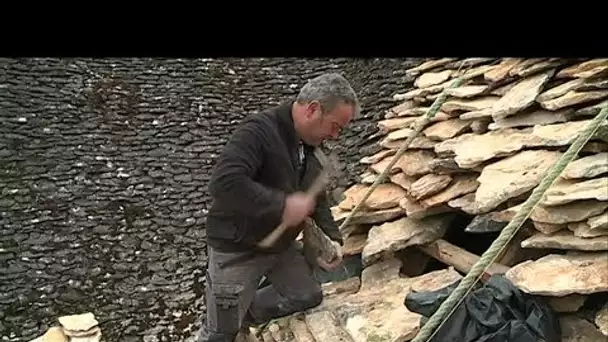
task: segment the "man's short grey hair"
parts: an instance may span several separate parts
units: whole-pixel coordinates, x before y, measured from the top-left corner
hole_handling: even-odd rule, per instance
[[[310,80],[302,87],[296,99],[297,103],[308,103],[314,101],[318,101],[321,105],[324,114],[332,110],[341,103],[346,103],[355,107],[354,117],[358,117],[360,112],[360,106],[358,98],[355,91],[345,77],[337,73],[325,73]]]

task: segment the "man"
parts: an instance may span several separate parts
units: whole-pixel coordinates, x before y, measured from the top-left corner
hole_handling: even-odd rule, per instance
[[[219,157],[208,187],[214,200],[207,217],[208,260],[206,297],[207,319],[198,341],[219,341],[232,342],[240,329],[305,310],[319,305],[323,299],[321,287],[313,278],[311,267],[297,248],[295,240],[309,216],[332,240],[339,249],[344,242],[331,214],[325,192],[314,199],[304,193],[321,170],[320,162],[313,155],[314,148],[327,139],[336,139],[341,131],[360,112],[357,96],[347,80],[338,74],[328,73],[310,80],[301,90],[295,100],[248,117],[234,133]],[[290,227],[271,248],[262,250],[255,245],[282,223]],[[343,261],[339,258],[331,263],[321,259],[316,260],[320,267],[328,271],[336,267]],[[271,285],[257,289],[262,276],[266,276]]]

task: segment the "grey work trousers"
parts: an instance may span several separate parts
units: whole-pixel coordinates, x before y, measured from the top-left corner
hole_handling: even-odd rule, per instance
[[[264,323],[272,319],[286,316],[318,306],[323,300],[321,285],[314,279],[312,269],[295,243],[281,254],[267,254],[257,253],[238,262],[230,263],[224,267],[220,265],[249,252],[235,253],[224,253],[208,247],[208,262],[206,286],[206,300],[207,318],[196,339],[197,342],[233,342],[240,329],[249,325]],[[258,290],[258,285],[264,274],[271,284]]]

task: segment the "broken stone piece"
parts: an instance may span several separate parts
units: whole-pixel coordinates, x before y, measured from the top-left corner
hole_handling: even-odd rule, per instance
[[[378,127],[382,133],[387,133],[404,128],[408,128],[411,124],[413,122],[418,118],[415,117],[399,117],[397,118],[382,120],[378,122]]]
[[[362,206],[373,210],[384,209],[388,209],[399,206],[399,201],[406,195],[404,190],[400,187],[391,183],[382,183],[375,188]],[[345,199],[339,203],[339,207],[344,210],[352,210],[363,198],[370,188],[370,186],[363,184],[355,184],[344,192]]]
[[[569,312],[575,312],[579,310],[584,304],[587,297],[582,295],[576,294],[560,297],[549,297],[549,304],[553,310],[560,313]]]
[[[509,71],[509,76],[513,77],[519,75],[523,71],[529,68],[534,65],[549,60],[546,58],[528,58],[524,59],[513,68]]]
[[[454,72],[451,70],[443,70],[445,71],[433,72],[428,72],[423,74],[416,79],[413,85],[418,88],[426,88],[437,85],[441,84],[447,81]]]
[[[535,261],[529,260],[514,266],[506,273],[506,277],[516,286],[526,293],[547,296],[565,296],[573,294],[589,294],[608,291],[608,259],[605,252],[600,253],[586,253],[578,255],[562,255],[552,254],[541,258]]]
[[[557,73],[556,78],[575,78],[580,76],[576,76],[576,75],[586,71],[589,71],[599,67],[608,66],[608,59],[604,58],[600,58],[596,59],[593,59],[579,63],[577,64],[561,70]]]
[[[489,70],[484,73],[484,77],[487,81],[494,82],[498,82],[503,80],[509,77],[509,72],[516,66],[524,60],[520,58],[503,58],[500,63],[493,68],[494,69]]]
[[[577,237],[569,230],[562,230],[550,235],[538,233],[521,242],[521,247],[524,248],[560,249],[569,250],[594,251],[608,251],[608,239],[604,236],[589,238],[583,238]]]
[[[449,207],[444,205],[440,205],[432,207],[427,207],[423,206],[420,202],[416,201],[412,198],[407,196],[400,201],[400,206],[406,210],[406,216],[417,220],[421,219],[438,214],[450,212],[453,210]]]
[[[70,315],[59,317],[58,321],[62,325],[64,329],[73,332],[87,332],[94,328],[98,326],[98,322],[95,317],[94,314],[89,312],[89,313],[78,314],[74,315]]]
[[[43,342],[69,342],[69,338],[66,335],[61,327],[50,327],[42,337],[41,340]]]
[[[441,109],[443,112],[450,113],[454,111],[476,111],[484,109],[489,108],[501,98],[497,96],[488,95],[472,99],[454,99],[446,101],[442,106]]]
[[[377,163],[389,156],[394,155],[396,151],[394,150],[383,150],[379,152],[378,152],[371,156],[367,156],[362,158],[360,161],[360,163],[369,165]]]
[[[537,102],[543,102],[557,98],[564,95],[570,91],[578,89],[585,81],[584,79],[574,79],[552,88],[540,94],[536,99]]]
[[[544,125],[567,122],[570,116],[574,111],[570,109],[566,109],[558,111],[549,111],[541,109],[522,113],[516,114],[503,119],[496,119],[495,122],[490,123],[488,128],[491,130],[520,127],[529,127],[537,125]]]
[[[388,111],[389,112],[395,114],[396,114],[404,110],[414,108],[415,104],[411,101],[404,101],[398,105],[390,108]]]
[[[517,68],[514,70],[514,74],[509,73],[512,76],[526,77],[530,75],[550,69],[553,69],[560,66],[565,63],[562,58],[550,58],[537,63],[536,63],[525,68]]]
[[[602,213],[602,214],[588,218],[587,223],[590,229],[596,230],[597,229],[608,229],[608,211],[606,211]]]
[[[355,213],[350,220],[349,223],[353,225],[360,224],[373,224],[387,221],[395,219],[404,215],[407,213],[406,209],[401,207],[396,207],[396,208],[368,211],[370,210],[360,210]],[[335,221],[339,222],[346,219],[347,217],[351,215],[351,211],[341,209],[337,206],[329,208]]]
[[[567,179],[592,178],[608,172],[608,153],[604,152],[605,153],[598,153],[593,155],[582,157],[571,162],[562,173],[560,177]]]
[[[435,194],[442,190],[449,185],[452,180],[452,177],[448,175],[442,175],[430,173],[421,177],[413,183],[412,183],[408,192],[410,196],[419,201],[420,200],[426,198]]]
[[[457,59],[455,58],[441,58],[439,59],[434,59],[426,61],[419,65],[406,70],[406,74],[409,75],[415,76],[421,73],[427,71],[443,66]]]
[[[389,176],[389,178],[391,182],[398,185],[403,188],[406,192],[406,193],[409,192],[411,185],[415,182],[417,178],[405,175],[403,172],[400,172]]]
[[[533,226],[534,224],[535,229],[546,235],[550,235],[567,228],[567,224],[556,224],[548,223],[533,221]]]
[[[323,311],[315,312],[307,314],[305,319],[309,330],[315,341],[342,342],[350,342],[350,337],[346,331],[341,326],[334,314],[330,311],[325,310]]]
[[[359,289],[361,285],[361,281],[359,277],[355,276],[341,281],[325,283],[321,285],[325,297],[334,296],[334,295],[356,293]]]
[[[367,241],[367,234],[355,234],[349,236],[344,239],[344,244],[342,248],[343,257],[344,256],[356,255],[362,253],[362,252]]]
[[[457,118],[452,119],[435,123],[423,130],[423,134],[427,137],[431,139],[438,140],[445,140],[456,136],[464,132],[472,123],[469,121],[462,120]]]
[[[430,172],[430,163],[434,160],[435,155],[432,151],[424,150],[408,150],[400,157],[394,165],[395,168],[400,169],[404,173],[409,176],[420,176],[426,174]]]
[[[466,85],[455,88],[449,88],[445,90],[446,95],[459,98],[468,98],[477,96],[482,94],[488,89],[488,85]]]
[[[576,223],[571,223],[567,225],[568,229],[573,232],[574,236],[584,238],[589,238],[603,236],[608,236],[608,229],[593,229],[596,227],[592,227],[586,222],[574,222]]]

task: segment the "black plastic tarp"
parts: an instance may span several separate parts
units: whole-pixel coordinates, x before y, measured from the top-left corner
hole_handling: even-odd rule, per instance
[[[552,309],[545,298],[527,294],[521,291],[502,275],[493,275],[485,285],[479,285],[467,295],[465,299],[443,325],[439,329],[429,342],[561,342],[561,330],[557,314]],[[411,312],[419,313],[423,316],[421,324],[425,323],[441,304],[457,286],[457,282],[437,291],[421,292],[411,292],[405,297],[404,304]]]

